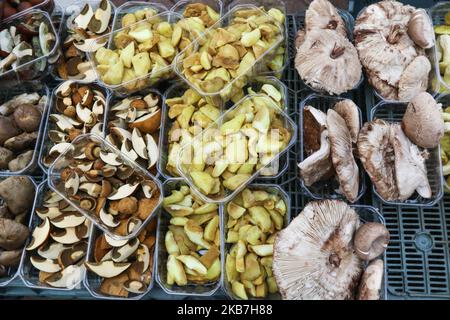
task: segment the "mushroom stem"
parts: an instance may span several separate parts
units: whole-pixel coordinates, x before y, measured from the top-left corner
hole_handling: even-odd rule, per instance
[[[327,28],[333,30],[335,30],[336,29],[338,25],[338,21],[334,20],[330,20],[328,24],[327,23]]]
[[[401,36],[404,34],[404,30],[402,30],[400,25],[395,25],[393,26],[392,26],[388,36],[387,39],[387,41],[391,44],[395,44],[399,41]]]
[[[335,44],[335,45],[330,55],[330,56],[332,59],[336,59],[342,55],[344,54],[345,48],[346,47],[340,47]]]
[[[336,268],[340,266],[341,259],[340,258],[336,253],[332,253],[329,257],[329,261],[331,265],[332,264],[335,268],[336,266]]]

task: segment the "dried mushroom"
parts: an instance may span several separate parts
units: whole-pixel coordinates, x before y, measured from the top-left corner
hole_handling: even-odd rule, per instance
[[[245,184],[256,171],[269,165],[275,157],[286,149],[292,138],[292,130],[287,118],[282,114],[280,109],[267,96],[259,95],[250,95],[225,114],[221,120],[220,125],[216,122],[194,137],[189,145],[184,145],[180,152],[179,167],[183,176],[191,179],[196,190],[206,196],[212,198],[221,198],[227,190],[232,192]]]
[[[342,201],[336,200],[322,200],[308,203],[300,214],[284,229],[279,232],[275,240],[273,258],[273,271],[278,287],[283,299],[294,300],[304,299],[309,300],[337,300],[361,298],[366,295],[367,276],[372,270],[368,267],[364,273],[364,263],[354,251],[363,244],[353,241],[354,236],[365,224],[360,227],[361,223],[355,210]],[[373,296],[378,298],[381,284],[371,287]],[[366,242],[373,241],[367,238]],[[361,247],[367,247],[366,243]],[[357,292],[360,285],[361,289]]]
[[[8,170],[12,172],[20,171],[26,168],[30,163],[35,152],[39,129],[47,98],[45,95],[41,96],[37,93],[24,93],[11,98],[0,106],[0,170]]]
[[[59,77],[64,80],[82,80],[88,82],[94,81],[96,77],[95,72],[91,67],[86,54],[106,45],[106,41],[96,41],[96,38],[109,32],[113,14],[112,3],[108,0],[101,0],[95,9],[90,3],[85,3],[84,6],[78,5],[69,6],[66,11],[69,16],[66,21],[67,35],[64,40],[62,47],[63,51],[57,63],[57,72]]]
[[[73,149],[66,154],[66,161],[61,169],[61,180],[57,182],[57,187],[72,203],[94,219],[112,234],[117,237],[125,237],[136,233],[156,210],[160,203],[160,190],[156,182],[139,170],[130,166],[121,156],[106,148],[99,142],[92,139],[87,139],[73,145]]]
[[[372,181],[380,197],[387,201],[403,201],[408,199],[413,195],[415,191],[424,198],[430,198],[432,194],[427,175],[425,164],[428,154],[426,150],[422,151],[407,138],[402,129],[400,124],[396,123],[388,123],[379,119],[365,123],[360,132],[357,145],[359,157],[365,169]]]
[[[156,165],[159,155],[159,149],[158,145],[159,137],[159,130],[161,122],[161,107],[162,103],[161,98],[157,93],[149,93],[144,96],[131,96],[121,100],[112,106],[109,113],[108,126],[109,133],[106,138],[110,142],[120,150],[125,155],[133,161],[135,161],[155,173]]]
[[[19,265],[20,259],[27,239],[29,234],[29,228],[25,225],[27,216],[29,216],[30,210],[33,205],[35,194],[35,187],[32,181],[26,176],[13,176],[2,180],[0,183],[0,199],[1,203],[0,222],[0,279],[14,272]]]
[[[199,92],[210,93],[220,93],[223,98],[228,98],[235,95],[236,91],[243,87],[247,81],[246,77],[251,70],[253,65],[270,49],[282,40],[283,34],[279,21],[271,15],[259,9],[241,9],[234,11],[230,22],[227,26],[208,29],[196,42],[200,47],[193,53],[195,46],[191,45],[180,59],[180,71],[184,76]]]
[[[424,48],[430,48],[434,42],[434,37],[431,31],[431,21],[425,11],[416,9],[411,6],[395,1],[381,1],[365,8],[359,15],[356,21],[354,32],[355,36],[355,43],[361,62],[367,73],[369,82],[383,98],[393,100],[409,101],[414,95],[427,89],[428,85],[428,78],[431,66],[425,54]]]
[[[137,237],[130,240],[126,240],[122,243],[116,243],[105,234],[101,234],[90,240],[95,243],[93,251],[94,261],[86,261],[85,265],[89,271],[101,278],[100,284],[96,290],[104,296],[109,296],[126,298],[130,297],[141,296],[147,292],[153,275],[153,261],[156,239],[156,220],[154,219],[141,231]]]
[[[278,288],[272,271],[273,247],[277,233],[285,227],[286,215],[288,210],[286,202],[280,195],[257,188],[246,188],[225,206],[228,217],[225,228],[226,244],[233,244],[228,247],[225,264],[226,272],[226,281],[230,284],[233,294],[241,299],[256,298],[266,298],[270,294],[278,293]]]
[[[90,84],[85,85],[69,80],[62,83],[55,91],[55,95],[53,102],[53,106],[50,112],[48,129],[46,138],[49,142],[45,144],[45,148],[42,157],[42,161],[45,166],[50,166],[54,160],[68,148],[70,144],[77,136],[88,133],[92,133],[103,136],[103,119],[107,101],[104,93],[97,86]]]
[[[167,277],[165,280],[168,286],[176,284],[178,286],[183,286],[191,284],[210,284],[219,280],[221,273],[220,242],[221,244],[220,231],[219,206],[215,204],[202,202],[188,186],[183,185],[172,190],[170,195],[166,196],[163,201],[163,208],[171,217],[167,232],[163,235],[165,240],[165,248],[167,252]]]

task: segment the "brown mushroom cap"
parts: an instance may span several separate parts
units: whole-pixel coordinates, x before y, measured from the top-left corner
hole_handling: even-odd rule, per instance
[[[302,44],[298,49],[295,59],[295,66],[299,74],[303,81],[315,89],[325,91],[331,94],[341,94],[352,89],[357,85],[361,78],[361,66],[356,49],[348,39],[335,31],[329,30],[315,30],[308,31]]]
[[[353,299],[354,291],[362,271],[362,262],[354,252],[352,239],[355,231],[359,225],[359,218],[355,211],[344,202],[337,200],[322,200],[308,203],[300,214],[283,230],[278,233],[274,246],[273,265],[272,269],[282,298],[291,300],[296,299]]]
[[[360,123],[359,109],[357,105],[353,101],[348,99],[344,99],[335,104],[333,108],[345,121],[350,132],[352,143],[356,143],[357,141],[360,128],[361,124]]]
[[[412,99],[408,105],[402,120],[402,127],[405,133],[410,140],[417,145],[424,148],[432,148],[437,147],[444,134],[444,122],[441,115],[441,105],[437,103],[431,95],[425,92],[423,92],[418,94]]]
[[[0,196],[7,204],[9,210],[12,214],[16,215],[28,210],[32,207],[34,199],[35,193],[35,187],[31,180],[26,176],[12,176],[0,182]]]
[[[36,107],[30,104],[23,104],[18,107],[14,112],[14,119],[18,127],[26,132],[32,132],[38,130],[40,123],[42,114]]]
[[[337,9],[327,0],[313,0],[310,4],[305,14],[305,25],[308,32],[311,30],[317,29],[321,30],[323,29],[332,30],[336,31],[346,38],[347,32],[345,24]]]
[[[27,227],[10,219],[0,218],[0,248],[7,250],[14,250],[19,248],[23,246],[28,236],[29,232]]]
[[[20,260],[22,252],[22,250],[18,249],[19,250],[3,251],[0,250],[0,265],[2,265],[8,267],[15,267],[19,265]]]
[[[399,81],[398,88],[398,99],[402,101],[410,101],[419,92],[425,92],[428,86],[429,74],[431,70],[431,64],[428,58],[424,56],[418,56],[406,67],[401,76]]]
[[[427,13],[424,9],[420,8],[415,10],[408,24],[408,34],[415,43],[422,48],[427,49],[432,47],[435,43],[434,31],[431,20]]]
[[[383,224],[370,222],[364,224],[356,231],[354,239],[354,245],[356,253],[361,259],[366,261],[370,261],[378,257],[384,253],[386,249],[389,242],[390,236],[389,232]]]
[[[20,130],[17,127],[14,121],[7,117],[1,116],[0,117],[0,145],[4,146],[3,145],[5,141],[19,134],[20,134]]]
[[[349,202],[355,202],[358,195],[359,185],[359,168],[354,159],[350,132],[345,121],[337,112],[332,109],[329,109],[327,115],[327,124],[331,148],[331,156],[332,160],[340,186],[341,190]]]

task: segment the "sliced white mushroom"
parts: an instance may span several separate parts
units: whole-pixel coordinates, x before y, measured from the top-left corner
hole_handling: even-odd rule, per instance
[[[39,255],[40,256],[45,259],[49,259],[53,260],[57,259],[60,254],[63,250],[67,249],[68,247],[60,243],[54,242],[52,242],[52,243],[41,246],[37,251]]]
[[[50,220],[46,217],[43,222],[38,226],[33,231],[31,240],[29,244],[26,249],[27,250],[29,251],[34,250],[41,246],[47,239],[50,233]]]
[[[70,143],[62,142],[64,143],[59,143],[55,145],[50,149],[49,154],[50,155],[57,153],[57,154],[61,154],[67,150],[68,149],[73,147]]]
[[[63,197],[57,193],[55,192],[51,192],[49,196],[44,199],[45,200],[44,207],[46,204],[50,204],[57,203],[63,199]]]
[[[102,190],[102,186],[100,184],[89,182],[85,183],[80,184],[79,189],[85,192],[91,196],[97,198],[100,194]]]
[[[137,112],[136,108],[132,107],[130,107],[127,111],[125,120],[129,123],[134,121],[137,117]]]
[[[120,127],[111,127],[110,130],[111,134],[112,134],[119,139],[122,144],[124,141],[125,140],[130,140],[131,142],[132,137],[131,133],[127,130]]]
[[[121,221],[117,219],[112,215],[108,213],[102,208],[100,211],[99,216],[101,221],[107,226],[113,228],[119,226],[120,222]]]
[[[137,280],[128,280],[123,284],[124,289],[131,293],[140,294],[144,293],[147,289],[147,285],[142,282]]]
[[[61,270],[61,265],[60,267],[56,260],[46,259],[39,256],[32,256],[30,259],[31,264],[37,269],[44,272],[51,273],[57,272]]]
[[[127,244],[121,247],[116,247],[113,249],[112,256],[112,260],[115,262],[122,262],[124,261],[133,254],[135,253],[139,246],[139,241],[137,238],[133,238],[135,239],[130,240]]]
[[[131,103],[134,99],[135,98],[125,98],[120,102],[111,107],[111,111],[120,111],[127,110],[129,107]]]
[[[68,135],[58,130],[49,130],[48,135],[48,136],[52,142],[58,144],[58,143],[67,142],[68,140]]]
[[[52,219],[62,215],[62,213],[58,207],[40,207],[42,208],[37,208],[35,211],[39,218],[40,218],[43,220],[47,218]]]
[[[153,193],[157,188],[156,183],[150,180],[144,180],[141,184],[142,190],[146,198],[150,199],[153,195]]]
[[[69,176],[64,185],[65,187],[66,192],[70,195],[73,196],[78,192],[80,181],[78,174],[74,171],[72,171]]]
[[[86,3],[79,14],[73,21],[74,24],[79,28],[86,30],[91,19],[94,15],[94,12],[90,4]]]
[[[52,232],[50,235],[54,241],[55,241],[62,244],[73,244],[81,240],[82,238],[77,235],[75,227],[70,227],[64,229]]]
[[[71,87],[74,82],[75,81],[69,80],[65,81],[56,89],[55,95],[59,97],[66,97],[70,95],[71,91]]]
[[[133,217],[132,217],[128,220],[127,225],[127,230],[128,234],[132,234],[134,231],[139,229],[142,224],[142,222],[139,218]]]
[[[121,152],[124,154],[133,161],[134,161],[139,158],[138,154],[135,152],[133,148],[130,140],[126,139],[125,140],[122,144],[121,148]]]
[[[103,135],[103,131],[102,126],[103,128],[103,123],[99,122],[100,123],[97,123],[91,128],[90,133],[95,134],[99,136],[102,136]]]
[[[113,259],[112,258],[112,253],[114,249],[109,250],[102,258],[101,261],[105,261]]]
[[[154,139],[150,134],[146,134],[145,139],[146,137],[146,147],[148,154],[149,163],[148,167],[149,169],[153,167],[156,163],[158,159],[159,155],[158,146]]]
[[[109,200],[119,200],[129,196],[134,192],[139,185],[139,183],[132,185],[131,184],[127,184],[123,185],[120,187],[108,197]]]
[[[67,116],[60,114],[50,114],[50,119],[54,121],[60,130],[65,131],[67,131],[77,126],[81,126],[81,123],[78,122]]]
[[[85,123],[91,123],[93,118],[93,114],[91,110],[88,108],[83,108],[80,102],[76,106],[76,113],[79,119]]]
[[[71,265],[59,272],[48,277],[45,281],[50,286],[58,288],[72,288],[79,284],[84,277],[86,270],[85,265]]]
[[[113,247],[121,247],[127,244],[128,242],[128,240],[118,240],[114,239],[106,234],[105,235],[105,239],[107,243]]]
[[[86,52],[95,52],[106,44],[108,40],[107,38],[101,40],[97,38],[89,38],[81,41],[75,42],[74,41],[74,46],[81,51]]]
[[[82,163],[77,165],[77,169],[78,167],[81,171],[85,172],[89,171],[92,167],[94,162],[85,162],[87,163]]]
[[[144,244],[140,244],[138,249],[137,252],[137,261],[141,263],[142,263],[143,267],[142,269],[142,273],[146,272],[150,264],[150,252],[148,246]]]
[[[134,128],[132,132],[132,144],[134,149],[139,156],[144,159],[148,159],[148,154],[146,148],[146,144],[140,132],[137,128]]]
[[[105,151],[101,151],[100,154],[100,158],[106,163],[110,165],[117,166],[122,164],[119,159],[119,155],[116,154],[111,152],[109,153]]]
[[[104,112],[104,107],[103,103],[97,100],[96,100],[93,105],[92,108],[92,112],[96,115],[98,116],[103,114]]]
[[[75,227],[80,225],[84,223],[86,219],[87,218],[80,213],[76,211],[72,211],[74,212],[67,212],[56,217],[50,220],[50,221],[55,227],[63,229],[71,227]]]
[[[90,262],[85,262],[86,267],[99,276],[105,278],[111,278],[116,276],[120,274],[126,270],[131,266],[131,263],[116,263],[111,260],[107,260],[109,261],[103,261],[98,263]]]

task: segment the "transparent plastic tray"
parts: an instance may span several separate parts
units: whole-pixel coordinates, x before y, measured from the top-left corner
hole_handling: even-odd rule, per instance
[[[205,31],[202,37],[198,38],[189,45],[180,53],[175,57],[173,66],[177,75],[191,87],[196,89],[202,96],[212,97],[226,101],[228,100],[232,86],[243,87],[239,84],[246,81],[246,77],[256,76],[260,64],[268,63],[273,56],[275,48],[283,41],[284,33],[279,24],[271,17],[253,5],[237,5],[230,10],[216,23]],[[216,92],[206,92],[188,79],[183,73],[183,60],[188,58],[185,53],[186,50],[192,50],[193,54],[199,50],[200,42],[211,35],[212,30],[221,27],[223,28],[230,24],[236,12],[245,9],[249,9],[259,11],[262,16],[265,16],[276,25],[280,28],[275,42],[266,51],[244,70],[241,75],[231,80],[220,90]]]
[[[12,282],[18,275],[19,277],[19,271],[21,268],[21,262],[17,267],[13,268],[14,267],[7,268],[7,275],[3,277],[0,277],[0,288],[6,286]],[[30,212],[28,214],[24,224],[26,227],[30,223],[32,215],[32,214],[34,210],[33,207]],[[27,176],[33,184],[35,188],[36,191],[38,187],[37,187],[36,183],[31,176]],[[0,175],[0,181],[2,181],[9,177],[10,176]],[[28,242],[29,241],[26,241],[22,249],[24,253],[25,252],[24,248],[25,248]],[[35,192],[35,196],[36,198],[37,191]],[[23,252],[22,255],[23,257]]]
[[[104,136],[107,137],[110,132],[110,127],[108,124],[111,119],[112,121],[112,116],[111,107],[118,103],[124,99],[124,97],[115,96],[114,92],[111,96],[105,117]],[[158,96],[160,100],[161,116],[163,118],[164,104],[164,97],[162,93],[157,90],[152,88],[148,88],[135,93],[131,96],[127,97],[128,98],[135,96],[144,96],[147,94],[152,93]],[[155,141],[158,145],[159,154],[162,147],[160,142],[162,133],[163,121],[161,121],[161,125],[159,129],[158,128],[159,133],[155,139]],[[159,173],[158,169],[161,158],[159,157],[155,166],[153,166],[151,171],[149,172],[158,177]],[[129,129],[130,133],[133,131]]]
[[[3,81],[14,81],[19,83],[24,80],[33,80],[45,76],[49,70],[49,59],[52,59],[57,52],[59,47],[59,41],[58,34],[53,25],[51,17],[47,12],[39,10],[27,10],[17,15],[14,19],[9,19],[0,24],[0,31],[11,26],[15,26],[26,21],[29,17],[33,17],[33,18],[43,22],[47,25],[49,32],[52,33],[55,39],[54,44],[48,54],[42,55],[32,60],[0,74],[0,79]]]
[[[280,186],[272,184],[251,184],[246,187],[251,190],[262,190],[266,191],[271,194],[275,194],[284,200],[287,209],[286,213],[284,217],[284,228],[290,223],[291,219],[291,212],[290,197]],[[226,256],[231,248],[232,244],[226,243],[227,230],[225,226],[227,225],[229,216],[228,217],[227,206],[228,202],[223,204],[222,223],[223,228],[224,232],[222,234],[222,257],[223,255],[222,264],[222,270],[226,270],[225,266],[226,260]],[[229,297],[234,300],[241,300],[232,291],[231,286],[227,278],[226,272],[223,272],[222,282],[222,286],[224,290]],[[249,296],[250,300],[279,300],[282,298],[278,292],[274,294],[270,294],[265,298],[256,298]],[[231,198],[230,201],[234,201]]]
[[[113,18],[112,27],[112,31],[114,31],[122,28],[121,20],[123,16],[129,13],[133,13],[139,10],[149,8],[156,10],[157,14],[168,11],[171,4],[170,0],[162,0],[160,1],[126,1],[121,5],[117,8]]]
[[[97,299],[114,300],[139,300],[145,297],[152,289],[154,285],[156,268],[156,256],[157,250],[158,238],[156,238],[155,246],[154,246],[153,250],[155,250],[153,256],[152,272],[152,276],[149,284],[145,292],[141,294],[129,293],[129,296],[127,298],[123,297],[113,296],[104,294],[100,292],[100,287],[103,278],[91,271],[87,268],[83,282],[83,283],[87,290],[93,297]],[[87,261],[95,261],[94,256],[95,241],[102,233],[100,229],[93,227],[91,231],[89,239],[87,257]]]
[[[94,134],[86,134],[77,137],[72,143],[72,148],[69,148],[57,158],[49,169],[48,176],[48,184],[51,189],[61,196],[70,204],[90,220],[105,233],[114,239],[119,240],[128,240],[136,237],[157,213],[163,199],[161,190],[162,190],[160,181],[153,176],[149,172],[132,161],[112,145],[104,139]],[[116,233],[113,228],[111,228],[106,225],[94,214],[81,208],[68,198],[64,186],[62,183],[60,175],[61,170],[67,166],[69,162],[73,160],[73,151],[84,146],[90,142],[94,142],[100,146],[101,150],[116,154],[120,162],[134,169],[134,174],[138,173],[141,176],[146,178],[154,182],[159,190],[160,194],[157,204],[152,211],[142,223],[140,227],[136,228],[133,232],[125,236]],[[106,206],[108,201],[107,199]]]
[[[40,10],[48,12],[50,15],[53,11],[55,6],[54,0],[43,0],[42,2],[32,6],[29,8],[25,10],[18,12],[15,14],[7,18],[4,18],[4,21],[9,21],[14,19],[23,13],[25,13],[31,10]]]
[[[338,9],[339,14],[343,20],[346,26],[347,32],[347,37],[349,41],[353,43],[353,32],[355,20],[351,14],[347,11],[342,9]],[[296,21],[296,33],[300,30],[305,28],[305,23],[306,11],[302,11],[300,14],[300,19]],[[329,95],[325,90],[319,90],[314,88],[305,82],[299,77],[300,81],[308,88],[316,93],[320,94]],[[364,72],[362,72],[361,77],[357,84],[353,88],[346,92],[350,92],[359,89],[361,85],[364,81]],[[297,51],[294,43],[294,49],[296,54]],[[344,93],[339,96],[346,95]]]
[[[425,56],[429,59],[431,66],[431,70],[429,76],[429,81],[427,91],[429,93],[433,96],[435,96],[439,90],[439,88],[436,88],[433,84],[433,79],[438,79],[438,82],[440,82],[440,85],[445,85],[445,84],[440,75],[439,70],[439,62],[435,60],[437,60],[437,54],[436,47],[434,46],[431,48],[425,50]],[[406,102],[408,101],[394,100],[386,99],[380,94],[369,84],[371,89],[378,100],[381,101],[393,103],[400,102]],[[365,7],[359,11],[354,21],[358,20],[361,13],[367,8]],[[366,71],[363,65],[363,73],[367,72]],[[442,16],[442,20],[445,18]],[[427,13],[430,15],[430,12]],[[354,29],[354,23],[353,26]]]
[[[164,100],[162,112],[160,133],[159,148],[160,153],[159,160],[157,163],[157,167],[159,174],[166,179],[183,179],[179,176],[173,176],[166,168],[167,163],[168,159],[168,151],[169,147],[168,134],[175,120],[168,118],[168,112],[169,108],[166,104],[165,100],[177,97],[181,97],[185,91],[189,89],[189,87],[186,83],[182,82],[174,82],[164,93]],[[219,108],[223,113],[223,104],[219,102]],[[190,88],[194,90],[196,89]]]
[[[193,142],[201,140],[204,134],[211,130],[215,130],[223,123],[229,120],[229,113],[246,101],[251,99],[256,98],[265,100],[267,106],[276,112],[283,121],[285,127],[291,134],[290,140],[287,146],[281,151],[274,156],[274,157],[266,167],[268,167],[276,161],[294,145],[297,135],[297,127],[293,120],[274,103],[271,99],[264,95],[247,95],[226,112],[218,118],[216,122],[204,129],[204,131],[193,138]],[[222,184],[223,190],[216,195],[208,196],[202,193],[195,184],[189,174],[189,170],[183,166],[180,160],[177,164],[177,169],[181,175],[190,186],[193,191],[205,202],[221,203],[229,201],[232,198],[254,179],[258,177],[262,168],[254,172],[249,178],[233,191],[226,189]],[[180,156],[184,152],[189,152],[187,149],[192,145],[186,145],[180,149]]]
[[[79,282],[70,287],[64,288],[59,288],[50,286],[43,283],[39,281],[39,271],[31,264],[30,259],[32,255],[30,251],[24,250],[22,255],[20,267],[19,271],[20,277],[27,287],[35,289],[46,289],[60,291],[68,291],[82,288],[82,283],[83,277],[81,277]],[[30,234],[30,240],[32,232],[38,225],[42,223],[42,219],[35,213],[37,208],[41,207],[44,202],[44,197],[46,193],[50,190],[47,183],[47,180],[45,180],[37,186],[36,196],[32,210],[31,216],[29,224]],[[84,262],[85,258],[82,259]],[[92,229],[92,223],[91,226]]]
[[[50,120],[50,115],[55,113],[60,114],[56,108],[56,93],[57,91],[63,83],[62,83],[54,89],[51,94],[51,99],[49,102],[49,107],[46,109],[48,110],[45,119],[45,128],[43,128],[42,140],[42,144],[40,148],[40,152],[38,162],[40,168],[46,173],[48,173],[49,166],[44,163],[43,159],[54,145],[54,144],[48,137],[48,132],[51,130],[58,130],[56,123]],[[103,93],[106,99],[106,104],[103,117],[102,122],[105,123],[106,116],[108,113],[110,102],[111,96],[111,92],[95,83],[89,84],[83,82],[73,81],[80,85],[87,85],[91,88],[98,90]],[[104,135],[105,126],[103,124],[103,137]],[[66,81],[72,81],[71,79]]]
[[[440,150],[440,146],[433,149],[428,149],[429,154],[429,158],[424,162],[427,170],[427,176],[431,187],[432,195],[430,199],[423,198],[416,193],[414,193],[412,197],[404,201],[385,201],[377,192],[375,186],[373,186],[373,192],[383,203],[391,205],[418,206],[432,206],[438,202],[443,196],[443,183],[441,159]],[[369,122],[377,118],[390,122],[401,122],[408,103],[379,102],[371,111]]]
[[[38,137],[35,144],[34,149],[33,155],[31,160],[27,166],[21,170],[12,172],[8,170],[0,170],[0,174],[22,175],[27,174],[34,174],[37,167],[40,151],[41,144],[41,140],[43,136],[43,132],[46,125],[46,120],[50,102],[50,93],[49,89],[46,85],[41,82],[34,81],[32,82],[22,82],[20,86],[5,87],[0,98],[0,105],[14,97],[23,93],[30,93],[37,92],[41,97],[45,95],[47,97],[46,102],[44,106],[44,111],[41,116],[41,119],[39,127]]]
[[[167,258],[168,258],[165,245],[165,235],[167,232],[172,216],[162,208],[159,219],[157,236],[158,246],[158,250],[156,263],[157,267],[157,277],[156,279],[161,288],[168,294],[174,295],[195,296],[211,296],[221,287],[221,280],[224,274],[222,265],[223,263],[223,227],[221,220],[219,224],[221,239],[220,257],[222,270],[220,278],[212,282],[204,284],[188,284],[185,286],[179,286],[175,284],[171,285],[167,285]],[[183,181],[171,179],[164,182],[163,189],[164,197],[169,196],[172,190],[178,189],[182,186],[187,184]],[[222,206],[219,206],[219,218],[222,214]]]
[[[228,5],[228,10],[231,10],[234,6],[238,5],[249,4],[259,7],[264,7],[266,11],[270,10],[271,8],[275,8],[280,10],[284,14],[285,18],[285,23],[280,27],[284,27],[284,39],[274,51],[277,51],[278,48],[283,47],[284,49],[284,59],[283,64],[280,68],[275,70],[271,70],[267,63],[265,66],[261,64],[257,73],[258,74],[268,76],[273,76],[277,78],[281,78],[283,72],[289,64],[289,54],[288,49],[289,45],[288,40],[287,13],[286,5],[283,0],[233,0]]]
[[[300,138],[299,163],[306,159],[307,156],[304,150],[303,115],[304,107],[309,105],[326,113],[328,109],[332,109],[336,103],[347,98],[341,97],[334,97],[315,94],[311,94],[304,100],[300,102],[299,120],[300,118],[299,128]],[[345,199],[344,195],[339,193],[339,183],[336,178],[324,181],[319,181],[310,186],[306,186],[303,180],[299,176],[301,187],[306,195],[314,199],[318,200],[326,198],[331,199]],[[364,194],[366,190],[365,175],[364,169],[357,158],[355,156],[355,161],[357,162],[359,170],[359,185],[358,194],[355,202],[359,200]],[[358,109],[360,120],[360,124],[362,127],[363,123],[361,110],[358,105]]]
[[[94,11],[98,8],[99,5],[102,0],[83,0],[81,1],[77,1],[69,6],[65,8],[60,12],[56,12],[55,10],[54,14],[59,13],[61,22],[58,30],[58,34],[60,41],[60,48],[61,54],[64,54],[65,50],[63,50],[64,46],[64,42],[70,32],[67,26],[68,21],[71,16],[75,10],[79,11],[83,8],[85,4],[90,4]],[[52,67],[51,75],[54,79],[58,81],[75,80],[80,83],[85,83],[92,82],[92,79],[76,79],[76,77],[68,76],[68,79],[62,79],[59,75],[57,69],[57,65]],[[111,7],[111,17],[109,23],[109,28],[111,29],[112,24],[116,10],[117,10],[113,2],[114,1],[109,0]],[[87,55],[84,55],[82,58],[83,62],[89,62]],[[106,30],[104,34],[109,33]]]
[[[150,86],[154,86],[161,81],[172,79],[174,75],[172,66],[175,60],[175,57],[171,64],[159,69],[153,75],[151,71],[143,76],[141,76],[117,85],[113,85],[107,84],[103,81],[102,81],[99,73],[97,69],[97,62],[95,56],[95,52],[90,52],[88,55],[92,68],[94,68],[97,75],[97,82],[116,93],[118,95],[124,96],[143,89]],[[129,28],[151,20],[158,19],[169,22],[171,24],[175,23],[183,17],[173,12],[166,11],[144,20],[142,20],[124,28],[118,29],[108,34],[98,37],[98,41],[107,41],[106,47],[113,50],[115,48],[114,39],[115,35],[129,29]],[[128,87],[134,83],[140,83],[133,88]]]

